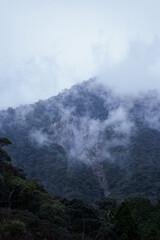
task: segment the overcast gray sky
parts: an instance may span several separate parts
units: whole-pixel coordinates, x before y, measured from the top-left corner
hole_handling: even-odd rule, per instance
[[[48,0],[0,0],[0,87],[1,91],[0,104],[0,108],[34,102],[40,99],[45,99],[56,94],[62,90],[70,87],[74,84],[82,81],[94,76],[98,76],[99,81],[111,86],[120,92],[137,92],[150,89],[160,89],[160,0]]]

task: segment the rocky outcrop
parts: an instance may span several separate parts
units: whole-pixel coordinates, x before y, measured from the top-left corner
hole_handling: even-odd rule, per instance
[[[95,162],[92,166],[93,172],[94,174],[97,178],[101,188],[104,190],[104,196],[109,196],[110,194],[108,183],[108,182],[106,178],[103,166],[103,164],[99,162]]]

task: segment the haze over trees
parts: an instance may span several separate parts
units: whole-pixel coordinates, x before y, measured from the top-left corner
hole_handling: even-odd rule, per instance
[[[22,170],[15,167],[0,157],[0,239],[7,240],[45,240],[43,239],[52,240],[79,240],[83,239],[90,240],[117,240],[121,239],[124,240],[137,239],[152,240],[150,239],[158,240],[160,236],[160,228],[159,224],[160,218],[160,206],[159,201],[153,206],[149,200],[141,197],[136,197],[131,199],[125,199],[122,203],[118,205],[115,200],[107,197],[97,200],[93,205],[89,205],[82,201],[77,199],[69,200],[60,196],[53,197],[52,199],[42,186],[35,181],[28,180]],[[1,143],[10,142],[5,138],[1,138]]]
[[[52,196],[61,195],[70,199],[76,198],[91,203],[100,198],[105,196],[109,196],[121,202],[125,197],[142,196],[155,200],[160,197],[160,164],[159,160],[160,156],[160,150],[159,146],[160,138],[160,124],[159,120],[160,104],[159,95],[155,92],[149,92],[139,97],[132,98],[119,96],[115,95],[112,91],[96,84],[93,79],[74,86],[70,90],[66,90],[58,95],[45,101],[38,101],[36,104],[21,106],[15,109],[9,108],[5,111],[0,111],[0,129],[1,135],[6,137],[15,143],[8,146],[8,151],[12,158],[14,165],[24,169],[29,178],[38,178]]]

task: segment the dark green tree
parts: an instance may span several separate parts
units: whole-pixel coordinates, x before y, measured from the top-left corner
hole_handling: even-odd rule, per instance
[[[4,147],[2,146],[8,146],[6,145],[12,144],[12,142],[6,138],[0,138],[0,148]]]
[[[7,145],[12,144],[11,141],[6,138],[0,138],[0,159],[3,160],[11,161],[11,159],[7,152],[2,148],[5,146],[9,146]]]
[[[130,211],[128,207],[125,202],[122,202],[119,206],[119,207],[116,214],[115,219],[114,229],[115,233],[115,239],[122,240],[139,240],[140,238],[137,231],[137,227],[136,224],[133,219],[130,213]]]

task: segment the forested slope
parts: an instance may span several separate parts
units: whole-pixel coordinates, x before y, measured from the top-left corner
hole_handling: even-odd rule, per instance
[[[7,138],[0,138],[0,224],[0,239],[7,240],[54,240],[96,240],[139,240],[158,240],[160,237],[160,201],[158,201],[156,205],[152,205],[148,199],[138,197],[126,199],[118,205],[115,200],[107,197],[97,200],[93,205],[89,205],[79,199],[68,200],[60,196],[51,198],[44,188],[35,181],[32,181],[26,178],[23,170],[15,167],[10,163],[11,159],[3,147],[12,144]]]
[[[41,101],[31,105],[21,106],[15,109],[9,108],[0,112],[0,131],[1,135],[9,138],[15,143],[7,149],[13,160],[13,164],[24,169],[29,178],[38,178],[48,191],[54,196],[59,194],[70,199],[77,198],[91,203],[104,196],[110,196],[115,198],[120,201],[126,197],[138,195],[155,200],[160,197],[160,146],[160,101],[158,92],[149,92],[140,96],[132,97],[118,96],[108,89],[96,84],[95,80],[91,79],[78,85],[73,86],[70,90],[66,90],[58,95],[47,100]]]

